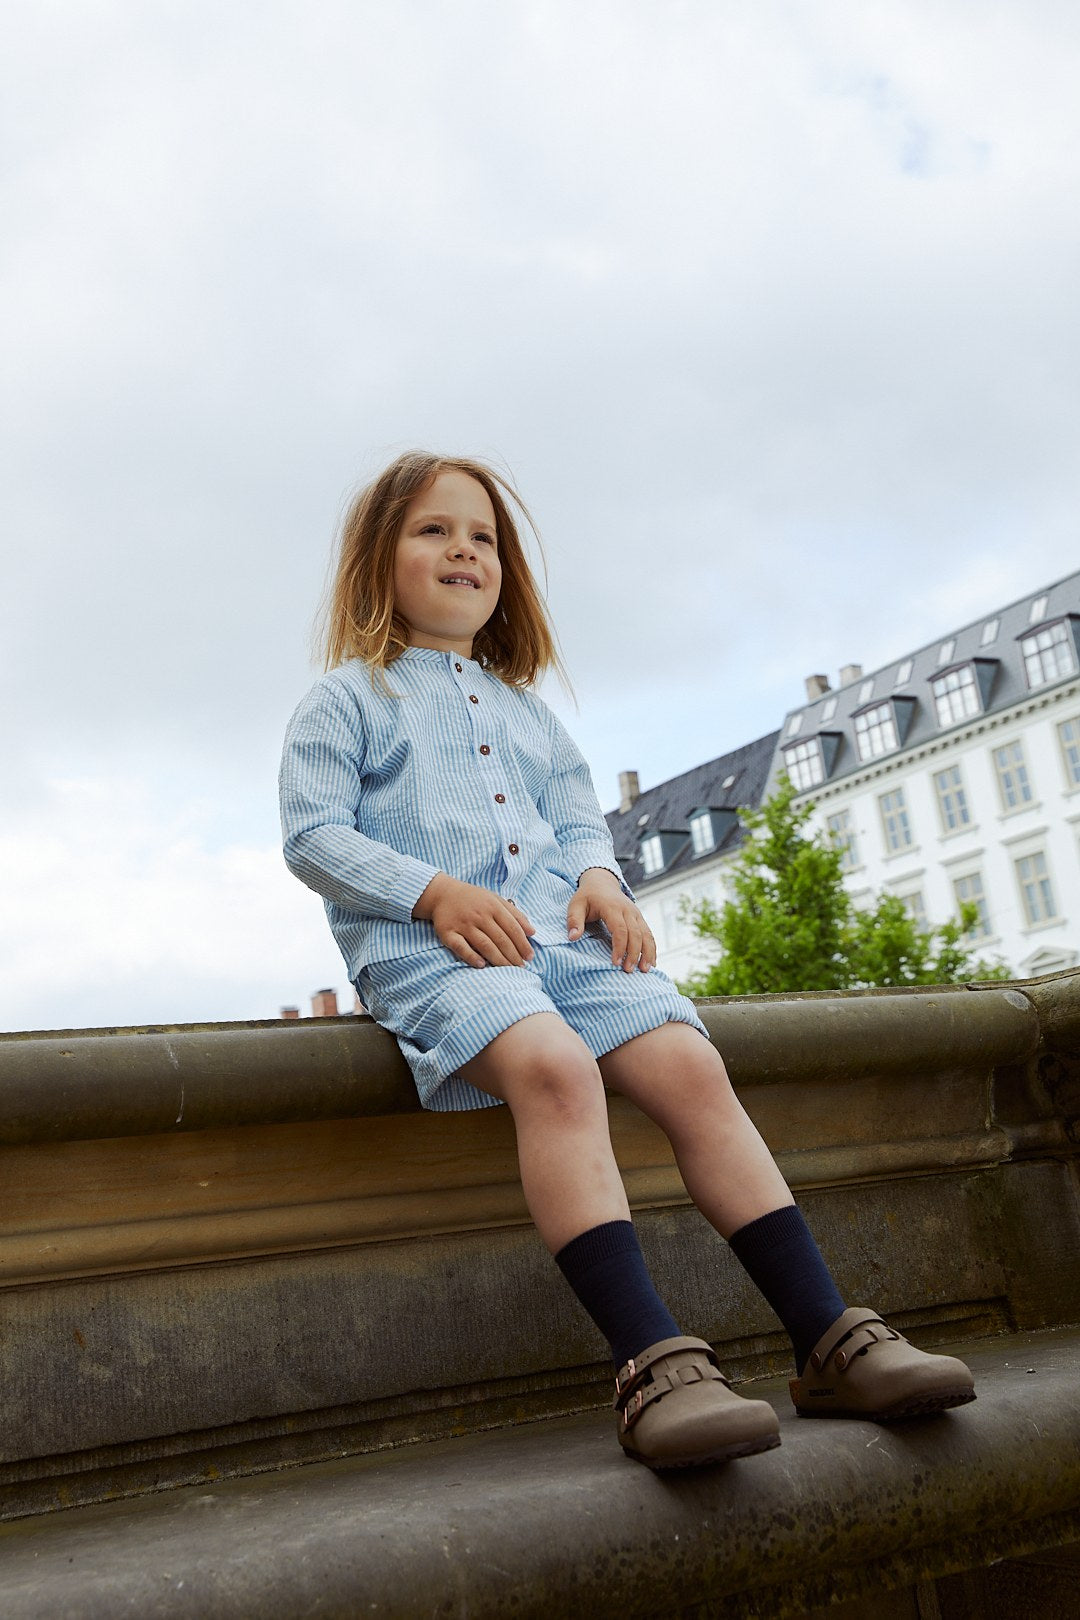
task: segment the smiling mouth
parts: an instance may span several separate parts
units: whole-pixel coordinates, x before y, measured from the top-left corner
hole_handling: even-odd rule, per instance
[[[465,586],[477,590],[481,588],[479,582],[471,576],[465,575],[455,575],[442,578],[439,582],[447,585],[460,586]]]

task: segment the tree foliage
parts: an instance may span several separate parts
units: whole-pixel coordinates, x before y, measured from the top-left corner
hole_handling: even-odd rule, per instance
[[[950,983],[1010,977],[1006,965],[975,957],[970,936],[978,918],[975,905],[963,905],[959,918],[931,929],[922,929],[897,896],[881,895],[870,909],[854,905],[843,881],[842,852],[828,835],[806,831],[814,805],[794,806],[795,789],[785,774],[776,793],[757,810],[740,810],[740,819],[750,834],[733,869],[733,897],[718,910],[707,902],[688,910],[698,936],[715,942],[721,954],[711,966],[682,985],[687,994],[702,996]]]

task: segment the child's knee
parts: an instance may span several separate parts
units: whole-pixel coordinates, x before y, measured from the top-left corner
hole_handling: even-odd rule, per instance
[[[543,1117],[552,1124],[561,1126],[584,1125],[606,1115],[606,1101],[603,1083],[598,1067],[586,1047],[576,1050],[567,1043],[561,1051],[553,1049],[534,1052],[523,1063],[516,1088],[517,1104],[515,1111]]]

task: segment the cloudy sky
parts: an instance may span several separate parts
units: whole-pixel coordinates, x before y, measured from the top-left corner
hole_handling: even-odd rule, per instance
[[[651,0],[5,0],[0,10],[0,321],[3,327],[3,762],[0,786],[0,1027],[12,1029],[260,1017],[346,979],[316,900],[285,872],[278,849],[275,778],[282,726],[313,676],[309,633],[342,504],[359,481],[410,445],[481,454],[509,469],[537,516],[547,550],[549,598],[579,703],[548,693],[585,748],[605,809],[616,801],[618,770],[636,768],[645,787],[772,729],[802,699],[804,675],[858,661],[868,669],[1076,567],[1080,482],[1080,10],[1068,0]]]

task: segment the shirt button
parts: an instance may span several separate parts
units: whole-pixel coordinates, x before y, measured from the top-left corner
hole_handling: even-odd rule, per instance
[[[457,672],[461,674],[463,667],[460,662],[456,662],[454,667]]]
[[[479,749],[479,753],[484,756],[487,756],[491,753],[490,746],[485,744],[486,745],[480,745]]]
[[[517,855],[519,852],[519,846],[515,843],[508,844],[508,852],[513,855]]]
[[[478,704],[479,700],[477,696],[470,694],[469,701],[474,704]]]
[[[498,793],[494,797],[496,803],[501,804],[506,802],[504,794]]]

